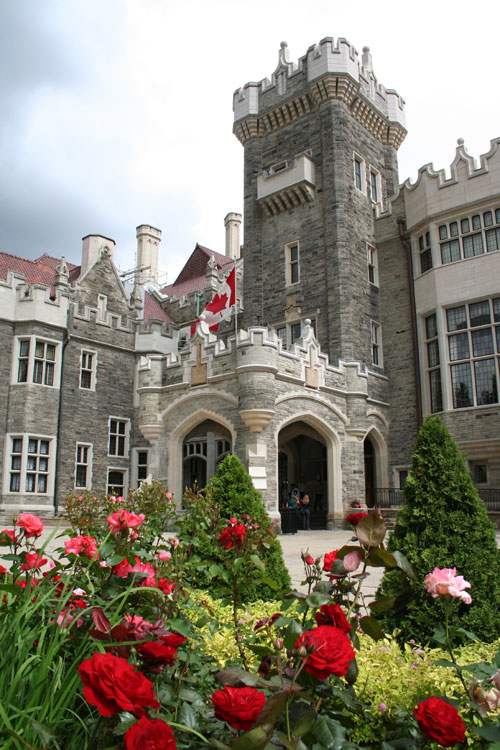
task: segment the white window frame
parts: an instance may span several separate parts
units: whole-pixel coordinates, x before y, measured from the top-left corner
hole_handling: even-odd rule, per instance
[[[381,174],[379,170],[374,167],[370,165],[369,170],[369,178],[370,198],[372,203],[378,205],[382,205],[382,187]],[[372,175],[375,179],[376,197],[373,196],[372,185]]]
[[[123,476],[123,496],[127,498],[129,488],[128,481],[128,471],[125,467],[108,466],[106,470],[106,491],[108,495],[110,491],[109,478],[110,472],[120,472]]]
[[[370,325],[371,333],[371,343],[372,365],[382,368],[383,366],[382,330],[382,326],[377,322],[372,320]]]
[[[139,487],[142,481],[148,477],[151,457],[150,449],[146,447],[138,447],[133,449],[133,481],[135,486]],[[139,453],[147,453],[147,460],[146,464],[139,464]],[[144,467],[142,466],[146,466],[146,476],[139,479],[139,467]]]
[[[5,435],[4,466],[4,494],[15,497],[26,495],[30,497],[41,497],[46,498],[54,495],[56,443],[55,436],[26,433],[15,433]],[[26,489],[27,474],[42,475],[47,475],[47,486],[45,492],[31,491]],[[49,443],[48,454],[28,452],[30,440],[45,441]],[[30,469],[28,465],[28,456],[36,456],[38,465],[39,459],[47,457],[47,471],[39,470],[39,466]],[[19,490],[11,490],[10,485],[12,473],[19,474]],[[21,452],[13,452],[13,440],[22,440]],[[20,457],[19,468],[13,469],[12,459],[13,455]]]
[[[94,350],[82,348],[80,352],[80,365],[79,388],[85,391],[90,391],[95,392],[97,367],[97,352]],[[90,386],[88,387],[82,385],[82,376],[84,372],[90,372]],[[89,356],[92,357],[91,367],[84,367],[84,358]]]
[[[108,420],[108,457],[123,458],[129,458],[130,425],[130,420],[127,418],[115,416],[110,416]],[[111,438],[114,436],[118,438],[124,437],[124,453],[111,453],[110,448]],[[115,432],[111,432],[112,422],[123,423],[125,424],[125,433]]]
[[[74,485],[75,489],[91,489],[92,485],[92,470],[93,448],[93,444],[76,442],[75,447],[75,468]],[[77,483],[78,471],[79,466],[86,466],[86,483],[83,485]],[[79,461],[79,448],[87,449],[87,461]]]
[[[378,254],[376,246],[367,242],[367,255],[368,277],[369,282],[372,286],[379,287],[378,261]],[[373,281],[370,277],[370,270],[373,269]]]
[[[15,337],[14,355],[12,364],[11,383],[18,385],[35,385],[47,388],[54,388],[56,389],[60,387],[60,341],[43,336],[33,335],[19,335]],[[42,380],[45,380],[46,368],[47,363],[52,363],[52,361],[47,359],[45,355],[46,350],[44,347],[44,355],[43,359],[35,356],[37,343],[43,343],[46,348],[47,345],[55,347],[53,365],[53,382],[50,384],[44,382],[38,383],[34,379],[35,360],[43,362],[43,376]],[[19,380],[19,367],[21,359],[25,360],[27,364],[26,380]],[[29,342],[29,352],[27,357],[22,357],[21,352],[22,342]]]
[[[286,269],[286,282],[287,286],[294,286],[300,282],[300,246],[298,241],[289,242],[285,247]],[[297,270],[297,279],[293,282],[293,269],[295,266]],[[297,255],[296,259],[292,259],[292,252],[296,247]]]
[[[402,489],[400,486],[400,473],[405,472],[410,473],[410,464],[406,465],[399,465],[393,467],[393,483],[395,489]]]
[[[366,163],[364,159],[358,153],[354,152],[353,155],[353,172],[354,186],[357,191],[365,195],[367,191],[366,184]],[[360,170],[361,186],[357,186],[356,166],[356,162],[359,162],[360,166]]]
[[[290,350],[291,348],[302,335],[302,320],[293,320],[295,321],[284,323],[281,325],[276,326],[275,330],[278,340],[282,342],[282,350]],[[293,338],[293,330],[294,326],[300,326],[300,331],[299,335]],[[285,337],[280,336],[278,331],[285,330]]]
[[[479,459],[480,460],[469,460],[469,466],[470,474],[474,485],[479,487],[484,488],[489,486],[490,472],[489,468],[488,461]],[[475,468],[480,466],[484,466],[486,473],[486,479],[484,482],[480,482],[476,481],[474,476]]]

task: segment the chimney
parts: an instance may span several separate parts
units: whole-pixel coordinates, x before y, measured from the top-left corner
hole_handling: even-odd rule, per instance
[[[106,249],[112,261],[115,247],[115,240],[99,235],[86,235],[82,240],[82,250],[81,273],[81,277],[99,258],[102,250]]]
[[[226,231],[225,256],[235,260],[240,257],[240,233],[242,221],[242,215],[238,213],[228,213],[224,219],[224,223]]]
[[[148,284],[158,288],[158,253],[162,232],[160,230],[148,225],[141,225],[136,228],[137,244],[137,267],[145,266],[149,267],[137,274],[137,282],[142,285]]]

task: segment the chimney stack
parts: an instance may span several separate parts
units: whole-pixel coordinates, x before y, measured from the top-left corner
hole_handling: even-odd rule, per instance
[[[116,242],[114,240],[100,235],[90,235],[90,234],[82,238],[82,250],[81,273],[81,277],[96,261],[100,256],[102,250],[106,248],[112,261]]]
[[[242,221],[242,215],[238,213],[228,213],[224,219],[224,223],[226,231],[225,254],[228,257],[234,260],[240,258],[240,233]]]
[[[160,230],[148,225],[141,225],[136,228],[137,244],[137,267],[150,266],[137,275],[137,282],[141,285],[149,284],[154,287],[158,288],[158,281],[159,277],[158,268],[158,255],[162,232]]]

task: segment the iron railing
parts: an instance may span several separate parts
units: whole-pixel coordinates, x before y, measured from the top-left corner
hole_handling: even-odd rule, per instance
[[[405,504],[405,499],[403,489],[391,488],[376,488],[374,491],[374,503],[375,507],[384,508],[397,508]],[[483,489],[477,488],[479,496],[483,501],[488,512],[500,512],[500,489],[496,488],[485,488]]]

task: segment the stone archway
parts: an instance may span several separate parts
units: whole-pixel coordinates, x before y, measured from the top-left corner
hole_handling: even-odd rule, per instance
[[[291,490],[295,487],[299,488],[301,495],[308,494],[310,498],[310,519],[312,528],[326,528],[329,516],[333,514],[335,509],[334,494],[334,460],[338,455],[337,445],[333,435],[315,419],[307,415],[290,420],[281,426],[277,436],[278,458],[278,499],[280,504],[289,497]],[[338,474],[340,474],[340,464],[338,460]]]
[[[195,487],[202,488],[209,482],[216,472],[218,464],[232,449],[232,439],[231,434],[227,428],[212,419],[204,419],[184,437],[182,451],[182,481],[183,489],[187,487],[191,489]]]

